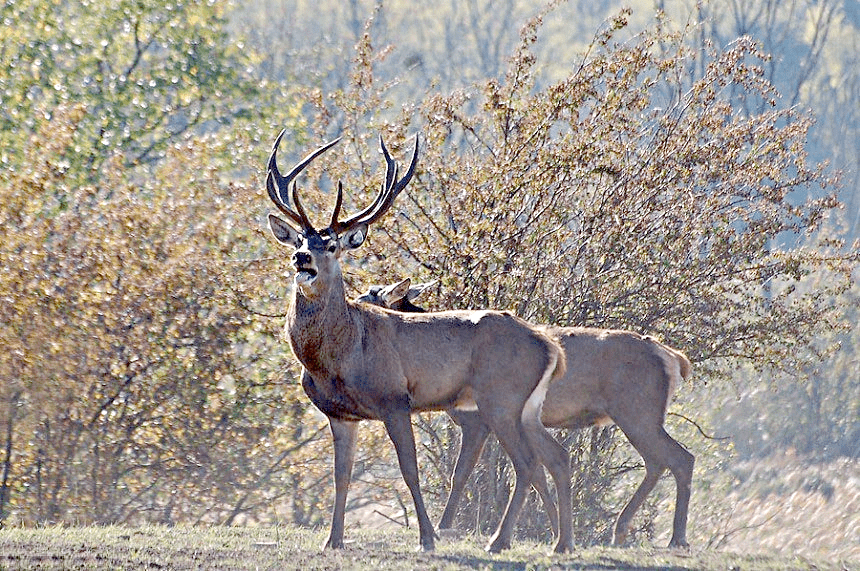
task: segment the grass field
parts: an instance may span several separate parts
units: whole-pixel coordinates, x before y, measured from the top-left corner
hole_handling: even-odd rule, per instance
[[[347,550],[321,552],[326,530],[311,530],[282,525],[252,527],[162,526],[130,527],[53,527],[0,529],[0,570],[199,570],[203,571],[324,570],[400,571],[406,569],[449,570],[539,570],[585,569],[605,571],[622,570],[722,571],[807,570],[860,571],[860,460],[843,460],[818,465],[787,456],[735,464],[730,492],[719,502],[701,492],[692,505],[691,522],[693,549],[686,551],[647,547],[583,547],[565,556],[550,555],[551,545],[522,541],[514,542],[514,548],[496,556],[482,551],[487,539],[466,534],[441,538],[433,554],[417,553],[418,529],[389,524],[374,525],[366,515],[347,514]],[[653,545],[666,545],[670,528],[672,494],[667,494],[660,509]]]
[[[585,569],[607,571],[626,569],[683,571],[687,570],[740,571],[776,570],[821,570],[856,571],[858,562],[811,559],[784,554],[748,553],[693,549],[686,551],[636,547],[632,548],[590,547],[562,556],[550,555],[550,545],[519,542],[510,550],[498,555],[488,555],[482,549],[485,540],[471,536],[440,540],[433,554],[416,553],[417,531],[413,529],[391,530],[359,530],[349,534],[350,545],[342,551],[320,551],[325,532],[285,527],[230,528],[218,527],[169,527],[150,526],[141,528],[107,527],[8,529],[0,531],[0,570],[173,570],[190,569],[206,571],[319,570],[347,570],[400,571],[406,569],[446,570],[538,570]]]

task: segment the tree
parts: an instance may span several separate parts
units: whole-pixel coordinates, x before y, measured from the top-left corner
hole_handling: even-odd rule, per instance
[[[788,2],[767,2],[697,3],[694,16],[701,23],[697,36],[702,61],[707,61],[707,44],[726,45],[738,37],[747,35],[757,40],[769,57],[761,63],[765,75],[778,89],[786,105],[815,110],[816,123],[810,128],[808,150],[816,160],[831,162],[831,168],[843,171],[842,194],[846,203],[847,226],[839,231],[848,240],[858,239],[858,186],[856,154],[845,151],[856,147],[858,118],[856,50],[850,49],[860,41],[860,23],[853,3],[839,0],[810,1],[794,0]],[[690,10],[680,3],[670,3],[669,11],[677,15]],[[753,101],[745,104],[758,105],[760,110],[765,101]]]
[[[1,12],[6,24],[0,35],[5,64],[0,95],[0,129],[6,164],[19,163],[23,149],[18,132],[22,127],[37,132],[40,114],[65,105],[84,102],[87,106],[75,132],[75,144],[65,159],[80,177],[96,177],[110,149],[121,149],[126,167],[155,162],[173,140],[203,124],[229,121],[249,108],[249,100],[234,97],[244,74],[242,51],[228,40],[224,8],[217,4],[199,1],[177,2],[114,0],[100,3],[27,1],[6,4]],[[253,95],[254,83],[242,83],[246,96]]]
[[[284,419],[301,417],[307,410],[281,409],[282,371],[264,348],[276,346],[275,336],[236,301],[235,285],[225,274],[232,254],[246,257],[260,248],[259,236],[243,224],[255,192],[229,184],[238,165],[251,163],[259,128],[249,110],[266,113],[267,98],[258,94],[259,83],[246,75],[249,54],[228,41],[222,9],[211,3],[110,2],[98,4],[30,1],[5,5],[2,38],[4,61],[0,138],[3,142],[2,200],[2,298],[0,409],[3,448],[0,487],[0,521],[26,522],[79,521],[107,522],[220,520],[256,509],[262,492],[285,474],[284,459],[261,454]],[[223,122],[230,122],[232,131],[205,135]]]
[[[341,18],[342,10],[338,3],[309,3],[293,0],[258,0],[242,5],[233,20],[250,38],[248,42],[267,55],[259,70],[265,77],[282,78],[293,75],[304,84],[318,86],[327,94],[348,85],[350,48],[360,39],[361,27],[354,23],[374,14],[371,32],[377,45],[398,47],[374,72],[382,82],[392,82],[390,97],[397,102],[418,101],[428,92],[444,94],[490,78],[502,78],[506,60],[517,44],[517,26],[541,9],[530,2],[437,2],[420,6],[402,2],[350,2],[350,18]],[[857,68],[854,61],[860,28],[856,3],[846,0],[766,2],[708,2],[635,0],[628,34],[655,25],[654,9],[669,15],[662,25],[685,27],[686,43],[697,52],[698,64],[685,70],[693,77],[699,77],[708,64],[710,46],[725,49],[737,38],[747,35],[755,39],[769,58],[761,63],[766,77],[778,90],[784,103],[812,110],[817,118],[810,130],[807,150],[817,162],[829,161],[833,170],[842,171],[842,199],[846,202],[845,225],[838,234],[849,240],[857,239],[858,217],[856,163],[857,110]],[[554,81],[566,75],[577,54],[587,48],[592,32],[617,8],[617,2],[570,0],[554,3],[532,51],[541,60],[541,81]],[[756,100],[739,104],[756,106],[750,109],[760,113],[768,102]]]

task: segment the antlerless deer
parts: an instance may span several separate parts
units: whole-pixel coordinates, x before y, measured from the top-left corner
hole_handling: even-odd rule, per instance
[[[418,137],[410,167],[402,178],[380,138],[380,145],[387,167],[381,190],[370,205],[345,221],[339,220],[343,188],[339,182],[336,203],[327,228],[315,230],[302,205],[293,179],[314,159],[338,141],[334,140],[312,153],[282,177],[275,160],[283,131],[275,142],[268,164],[267,189],[270,199],[288,220],[269,214],[269,226],[277,241],[294,249],[295,285],[286,320],[286,333],[294,354],[304,367],[302,384],[311,401],[328,417],[334,443],[335,500],[327,548],[343,547],[345,504],[353,462],[357,422],[364,419],[382,420],[395,447],[401,472],[414,501],[422,550],[433,550],[435,534],[420,492],[414,436],[410,416],[413,412],[475,406],[488,427],[495,432],[512,461],[517,478],[502,520],[486,549],[493,552],[509,547],[513,528],[539,458],[551,473],[559,496],[560,531],[555,551],[572,549],[570,479],[567,453],[540,424],[540,410],[549,384],[564,374],[564,355],[559,344],[537,328],[505,311],[457,311],[417,314],[398,313],[346,300],[339,258],[343,252],[360,247],[370,226],[384,215],[414,174],[418,153]]]
[[[622,544],[628,533],[631,519],[667,468],[676,480],[676,501],[671,546],[687,546],[686,525],[694,461],[694,457],[666,433],[663,427],[667,405],[678,383],[689,378],[692,366],[684,354],[649,337],[626,331],[578,327],[553,327],[548,330],[560,338],[566,354],[566,371],[564,376],[550,386],[542,411],[542,421],[545,426],[572,429],[615,422],[645,461],[646,473],[645,478],[616,520],[613,542]],[[443,529],[452,527],[462,492],[479,456],[490,429],[477,412],[452,410],[448,412],[462,430],[460,451],[456,463],[449,497],[439,526]],[[425,310],[411,302],[426,288],[422,285],[411,287],[409,279],[386,286],[374,286],[356,300],[399,311],[420,312]],[[537,470],[534,483],[547,507],[552,507],[542,470]],[[551,522],[555,514],[548,508]]]

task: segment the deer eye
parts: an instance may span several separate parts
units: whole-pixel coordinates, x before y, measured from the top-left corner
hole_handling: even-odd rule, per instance
[[[336,250],[337,246],[336,242],[333,241],[332,240],[326,248],[329,253],[334,253]]]

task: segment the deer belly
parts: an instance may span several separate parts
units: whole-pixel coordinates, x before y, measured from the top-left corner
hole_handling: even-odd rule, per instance
[[[416,411],[433,410],[445,410],[451,408],[455,408],[463,410],[475,410],[476,408],[471,387],[463,384],[446,382],[440,378],[426,379],[420,382],[408,381],[408,388],[412,409]]]
[[[413,351],[400,361],[406,389],[410,398],[412,409],[416,411],[429,410],[445,410],[456,406],[470,408],[474,403],[470,381],[472,364],[468,354],[464,354],[460,345],[450,341],[435,344],[436,352]]]
[[[604,411],[581,404],[574,400],[563,400],[547,398],[543,404],[541,419],[545,427],[576,429],[592,426],[599,426],[611,424],[612,420]]]

